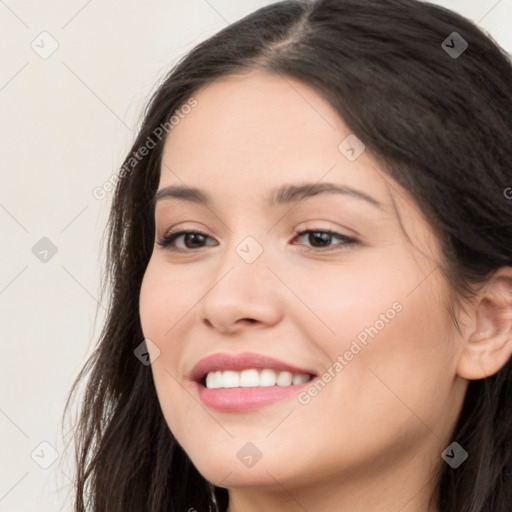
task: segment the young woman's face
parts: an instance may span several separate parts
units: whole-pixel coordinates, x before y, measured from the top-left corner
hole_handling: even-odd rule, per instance
[[[462,403],[466,382],[457,376],[455,369],[460,347],[444,304],[447,289],[436,262],[440,256],[438,242],[410,196],[384,174],[328,103],[310,87],[295,80],[258,72],[222,78],[194,95],[197,105],[183,113],[166,140],[158,189],[184,188],[180,194],[167,190],[155,204],[156,243],[142,283],[139,307],[143,331],[153,357],[152,370],[159,401],[168,426],[200,472],[211,482],[227,488],[294,489],[312,485],[370,480],[386,489],[382,475],[403,486],[414,480],[418,492],[440,460]],[[199,231],[201,235],[180,235],[165,248],[157,243],[171,231]],[[200,360],[216,354],[227,356],[199,366]],[[206,372],[210,373],[207,390],[201,382]],[[409,240],[401,229],[393,198]],[[313,381],[299,383],[309,374],[316,376]],[[201,201],[191,192],[194,188],[202,194]],[[271,385],[275,376],[283,386]]]

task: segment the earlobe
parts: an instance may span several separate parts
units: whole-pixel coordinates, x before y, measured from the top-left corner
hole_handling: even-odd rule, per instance
[[[496,373],[505,365],[512,355],[512,267],[502,267],[496,272],[480,293],[473,309],[473,329],[463,340],[463,346],[457,366],[457,372],[461,377],[471,380],[483,379]]]

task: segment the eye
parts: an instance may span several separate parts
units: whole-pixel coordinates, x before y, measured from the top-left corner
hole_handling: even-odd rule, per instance
[[[162,247],[171,250],[180,251],[185,251],[188,249],[194,249],[201,248],[204,241],[211,237],[199,231],[191,230],[186,231],[182,230],[165,234],[157,243]],[[174,244],[182,235],[185,246],[177,249]]]
[[[174,251],[184,251],[203,248],[207,239],[214,240],[204,233],[194,230],[182,231],[171,232],[164,235],[157,243],[163,248]],[[314,229],[310,229],[294,233],[297,235],[295,239],[307,236],[307,240],[311,245],[308,250],[318,249],[319,251],[326,250],[334,250],[329,247],[333,239],[337,239],[341,241],[340,245],[345,247],[353,245],[357,243],[356,239],[341,234],[331,230]],[[182,237],[183,247],[176,247],[176,242]],[[208,245],[216,245],[215,243]]]
[[[331,230],[315,229],[303,230],[305,231],[296,232],[297,238],[307,237],[306,240],[313,245],[307,248],[308,250],[317,249],[321,250],[327,248],[326,250],[335,250],[330,247],[332,240],[335,239],[341,240],[342,244],[336,244],[345,247],[355,245],[358,241],[355,239]]]

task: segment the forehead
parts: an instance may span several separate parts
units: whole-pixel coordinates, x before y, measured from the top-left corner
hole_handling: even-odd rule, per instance
[[[338,146],[352,133],[330,104],[309,85],[290,77],[271,74],[261,71],[252,71],[248,73],[223,77],[192,94],[198,104],[186,114],[182,115],[167,137],[162,161],[160,187],[175,184],[194,186],[206,185],[213,190],[230,190],[244,186],[248,192],[270,188],[274,189],[285,183],[329,181],[363,189],[370,195],[382,197],[387,193],[384,189],[386,177],[366,151],[354,161],[349,161]]]

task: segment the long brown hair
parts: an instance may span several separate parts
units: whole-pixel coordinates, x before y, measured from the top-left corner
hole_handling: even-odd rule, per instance
[[[226,510],[228,491],[207,483],[170,432],[159,406],[150,369],[133,355],[143,338],[139,317],[139,289],[154,246],[154,204],[165,137],[156,135],[172,116],[201,87],[224,75],[258,68],[305,81],[326,98],[387,173],[414,197],[418,206],[428,218],[442,242],[444,263],[441,269],[458,300],[470,298],[473,285],[485,282],[500,266],[512,266],[512,202],[503,192],[512,185],[512,67],[506,53],[474,24],[444,8],[414,0],[286,0],[265,7],[236,22],[197,46],[171,71],[150,100],[138,135],[117,179],[106,234],[106,267],[102,282],[109,301],[106,320],[95,349],[73,385],[66,409],[82,381],[87,383],[75,432],[77,473],[75,511],[114,512],[138,511],[171,512]],[[471,456],[456,471],[444,465],[438,484],[441,512],[510,512],[512,508],[512,364],[510,360],[496,375],[469,383],[463,407],[452,436]],[[456,31],[469,46],[459,55],[450,55],[442,45],[445,39]],[[153,146],[143,158],[133,158],[151,138]]]

